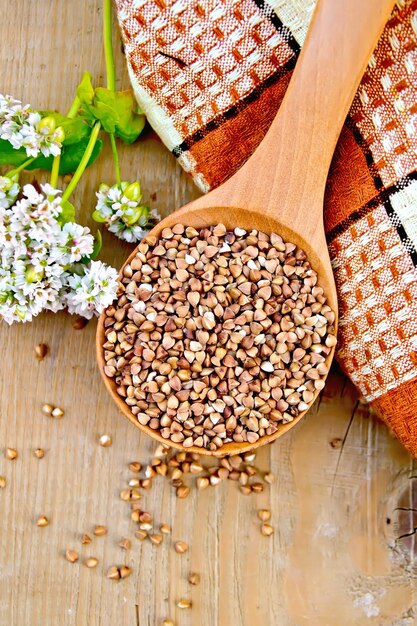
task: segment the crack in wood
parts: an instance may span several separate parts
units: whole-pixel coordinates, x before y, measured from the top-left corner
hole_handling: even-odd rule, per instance
[[[333,479],[332,488],[332,495],[333,493],[336,479],[338,471],[345,444],[355,416],[357,409],[359,405],[359,399],[355,404],[352,411],[347,428],[344,435],[337,462]]]
[[[135,626],[140,626],[139,619],[139,605],[136,604],[135,607],[135,622],[136,622]]]
[[[398,541],[404,538],[412,536],[416,534],[417,532],[417,526],[413,528],[413,530],[408,533],[403,534],[396,538],[396,541]]]
[[[393,510],[396,511],[406,511],[417,512],[417,508],[407,507],[397,507]]]

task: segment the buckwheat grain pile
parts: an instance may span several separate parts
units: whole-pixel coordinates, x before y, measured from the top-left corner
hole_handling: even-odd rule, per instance
[[[286,423],[307,409],[323,386],[328,370],[326,358],[335,346],[334,326],[335,314],[326,303],[326,297],[304,252],[278,235],[240,229],[228,232],[223,224],[199,230],[178,224],[162,231],[160,239],[150,235],[140,243],[135,259],[125,266],[117,301],[106,310],[104,354],[106,375],[114,380],[119,394],[142,425],[158,430],[167,441],[214,450],[229,442],[255,442],[261,437],[274,434],[282,423]]]

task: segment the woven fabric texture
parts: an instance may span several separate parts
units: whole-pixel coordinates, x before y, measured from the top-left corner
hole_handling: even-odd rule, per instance
[[[413,455],[417,456],[417,55],[417,0],[399,1],[375,50],[354,100],[336,149],[327,185],[325,205],[325,225],[338,291],[340,310],[340,325],[337,357],[342,367],[364,397]],[[231,176],[245,161],[261,141],[280,105],[305,38],[314,7],[313,0],[117,0],[118,15],[131,79],[137,99],[155,130],[202,191],[207,192]]]

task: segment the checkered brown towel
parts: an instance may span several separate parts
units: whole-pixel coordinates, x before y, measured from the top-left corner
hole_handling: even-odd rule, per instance
[[[413,455],[417,456],[417,55],[417,0],[400,0],[387,24],[362,80],[344,127],[334,156],[326,192],[325,220],[328,243],[339,295],[340,317],[338,360],[360,392]],[[203,192],[207,192],[231,176],[245,161],[263,138],[280,105],[304,40],[314,7],[313,0],[117,0],[118,14],[132,83],[138,100],[154,129]]]

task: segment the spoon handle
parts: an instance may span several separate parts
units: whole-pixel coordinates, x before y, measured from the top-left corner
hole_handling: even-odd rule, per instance
[[[290,225],[301,206],[305,217],[314,223],[314,218],[321,218],[324,190],[331,159],[344,121],[357,88],[373,50],[393,8],[394,0],[319,0],[307,37],[282,104],[277,115],[265,137],[255,152],[241,169],[221,187],[214,191],[212,203],[227,199],[227,205],[248,208],[262,207],[262,212]]]

